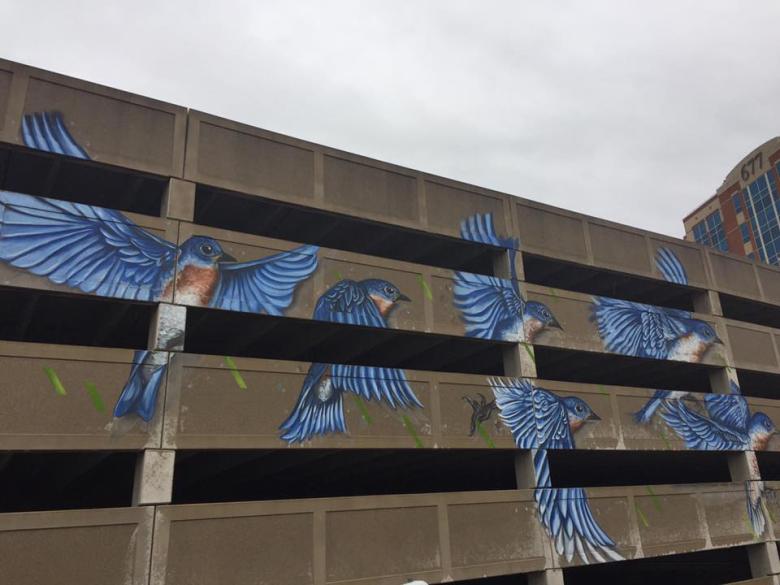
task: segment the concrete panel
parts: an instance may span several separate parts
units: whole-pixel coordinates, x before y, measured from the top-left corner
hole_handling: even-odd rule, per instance
[[[552,312],[564,330],[549,329],[543,331],[533,339],[535,344],[545,345],[590,351],[603,351],[603,344],[599,336],[597,327],[591,319],[592,296],[533,285],[527,285],[527,296],[528,300],[544,303]]]
[[[185,177],[190,180],[244,192],[311,203],[314,193],[314,151],[302,143],[275,134],[196,112],[191,112],[189,118],[188,144]]]
[[[336,511],[329,511],[326,516],[326,575],[328,584],[391,575],[403,575],[416,574],[441,569],[441,559],[437,509],[433,506],[384,509],[380,508]]]
[[[590,221],[589,226],[590,238],[594,264],[614,269],[623,270],[634,273],[651,274],[651,267],[646,237],[635,232],[596,223]]]
[[[74,139],[88,154],[92,160],[108,163],[163,175],[180,175],[182,171],[185,109],[79,81],[53,75],[33,73],[29,79],[24,105],[24,114],[51,112],[61,113],[67,128]],[[18,142],[23,143],[21,135]]]
[[[447,511],[449,523],[452,567],[461,570],[457,575],[457,579],[474,578],[484,575],[505,574],[510,571],[497,572],[495,565],[502,567],[519,563],[523,571],[538,570],[544,568],[544,556],[545,538],[537,518],[534,501],[526,501],[456,504],[448,506]]]
[[[166,448],[279,448],[286,445],[280,426],[292,412],[301,393],[310,365],[306,363],[183,354],[174,358],[167,397],[164,441]],[[418,439],[421,445],[432,447],[431,382],[415,372],[407,372],[406,377],[413,392],[423,406],[395,410],[378,401],[360,399],[350,391],[344,394],[342,409],[347,432],[332,432],[324,436],[316,436],[303,443],[292,443],[297,446],[320,448],[416,448]]]
[[[573,214],[537,208],[517,202],[516,206],[519,225],[519,236],[522,248],[548,255],[576,261],[587,261],[588,257],[583,220]]]
[[[712,269],[712,275],[715,287],[721,291],[740,296],[755,298],[760,298],[760,293],[752,261],[734,256],[721,254],[707,249],[707,253]]]
[[[780,304],[780,271],[776,268],[760,264],[756,264],[756,269],[763,294],[764,300],[777,305]]]
[[[688,245],[669,239],[651,238],[650,243],[653,256],[655,258],[659,249],[664,248],[672,250],[682,263],[688,277],[688,285],[705,288],[709,286],[709,282],[705,265],[705,257],[700,246]],[[663,276],[654,264],[652,268],[655,277],[664,280]]]
[[[735,489],[711,492],[704,492],[699,495],[700,503],[703,509],[711,543],[714,547],[727,546],[734,546],[753,542],[755,538],[746,509],[746,498],[744,489],[739,486]]]
[[[0,573],[3,582],[18,585],[61,585],[64,581],[81,585],[146,585],[148,581],[153,509],[149,508],[117,508],[119,509],[62,511],[4,514],[0,515]]]
[[[0,450],[64,449],[69,450],[98,449],[135,449],[159,446],[162,424],[162,416],[155,417],[150,424],[122,425],[121,430],[114,422],[113,409],[128,379],[133,363],[133,351],[26,343],[0,342],[0,370],[4,372],[3,390],[0,394]],[[161,405],[164,399],[163,390],[157,401]]]
[[[0,137],[5,129],[5,124],[11,89],[11,85],[13,74],[11,70],[0,67]]]
[[[654,415],[648,423],[640,424],[634,418],[636,413],[645,406],[654,394],[655,390],[615,388],[610,391],[614,396],[618,412],[622,439],[621,447],[630,450],[686,450],[685,442],[672,430],[668,426],[659,415]]]
[[[700,520],[697,497],[693,489],[688,493],[664,493],[654,486],[649,488],[649,493],[634,496],[634,501],[643,551],[645,557],[686,552],[703,549],[706,545],[707,527]]]
[[[352,213],[356,211],[366,213],[371,217],[395,223],[399,220],[416,223],[419,219],[419,199],[417,191],[417,183],[414,177],[376,167],[366,164],[326,155],[324,159],[324,201],[337,209]]]
[[[449,186],[429,180],[425,182],[425,196],[428,222],[428,226],[438,232],[460,237],[460,224],[465,218],[470,217],[477,213],[492,215],[497,233],[506,235],[512,231],[504,214],[504,198],[497,195],[491,195]]]
[[[730,345],[736,367],[762,370],[775,369],[779,366],[772,340],[771,330],[747,324],[741,324],[734,322],[727,322],[727,328]]]
[[[202,584],[243,585],[247,583],[282,585],[308,585],[313,583],[313,515],[309,512],[282,514],[256,514],[245,504],[246,512],[244,516],[218,514],[219,506],[204,506],[202,512],[183,518],[172,517],[166,512],[172,508],[162,508],[156,521],[155,556],[151,583],[155,585],[187,585]],[[209,511],[215,511],[214,517],[205,517]],[[229,510],[236,506],[221,506]],[[164,557],[158,552],[165,548]]]

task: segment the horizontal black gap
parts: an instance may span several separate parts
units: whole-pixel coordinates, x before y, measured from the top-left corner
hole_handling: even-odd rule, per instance
[[[131,171],[119,167],[31,150],[4,146],[0,151],[0,187],[5,190],[139,213],[159,217],[163,198],[168,183],[167,178]]]
[[[345,325],[319,321],[233,312],[210,309],[188,308],[185,341],[185,352],[335,363],[498,375],[503,375],[503,352],[506,344],[469,338]]]
[[[220,190],[199,185],[196,191],[195,223],[292,241],[433,266],[484,274],[493,274],[493,261],[499,252],[497,248],[463,240],[414,230],[343,214],[338,214],[277,201]]]
[[[131,505],[134,476],[137,454],[126,452],[9,452],[0,454],[0,513],[49,510],[122,507]]]
[[[780,328],[780,307],[775,305],[737,297],[721,293],[719,294],[723,315],[727,318],[761,325],[776,328]]]
[[[671,452],[667,451],[575,450],[548,450],[553,487],[633,486],[642,485],[682,484],[730,482],[731,478],[728,466],[728,452],[684,451]]]
[[[538,377],[544,379],[589,383],[681,390],[704,393],[711,390],[709,375],[712,366],[664,360],[655,360],[547,347],[536,345],[535,350],[536,365]]]
[[[692,311],[694,291],[689,288],[662,281],[644,278],[544,257],[523,253],[523,263],[526,282],[578,292]]]
[[[342,450],[287,449],[255,451],[178,451],[175,462],[173,503],[193,503],[290,499],[421,493],[430,493],[516,489],[514,461],[517,450]]]
[[[758,451],[756,454],[759,464],[761,478],[768,481],[780,481],[780,452]]]
[[[780,375],[771,373],[738,369],[737,371],[741,392],[743,395],[763,398],[780,399]]]
[[[505,575],[490,577],[483,577],[476,579],[453,581],[446,581],[446,583],[454,585],[525,585],[529,582],[527,574],[515,574],[513,575]]]
[[[744,546],[633,560],[616,563],[598,564],[568,568],[564,568],[564,580],[567,585],[601,585],[608,584],[631,585],[722,585],[752,578],[747,550]]]
[[[147,346],[150,321],[154,310],[153,305],[89,296],[62,294],[35,290],[0,287],[0,339],[14,341],[114,347],[139,349]]]

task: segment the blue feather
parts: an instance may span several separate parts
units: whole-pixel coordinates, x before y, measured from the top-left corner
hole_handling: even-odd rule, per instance
[[[453,290],[454,304],[460,310],[466,329],[466,335],[470,337],[508,341],[523,341],[523,314],[525,303],[511,282],[494,277],[461,272],[456,272]]]
[[[662,247],[657,250],[655,261],[657,267],[667,281],[678,284],[684,285],[688,285],[688,275],[682,263],[674,252],[668,248]]]
[[[156,354],[150,351],[143,350],[135,352],[130,375],[114,408],[114,417],[120,417],[130,414],[135,414],[148,423],[153,418],[158,394],[168,366],[164,361],[164,354]]]
[[[26,147],[88,160],[91,159],[86,152],[73,138],[66,127],[61,113],[57,112],[29,113],[22,118],[22,137]]]

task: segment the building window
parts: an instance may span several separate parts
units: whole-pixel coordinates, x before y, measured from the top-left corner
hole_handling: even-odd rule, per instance
[[[722,251],[728,251],[728,245],[726,239],[720,211],[716,210],[694,226],[693,231],[694,238],[698,243],[718,249]]]
[[[732,200],[736,215],[737,214],[739,214],[742,210],[742,205],[740,192],[736,193],[732,196]]]
[[[778,256],[780,249],[780,222],[778,198],[780,198],[775,173],[772,170],[758,177],[743,190],[744,202],[749,214],[752,231],[761,261],[779,265]]]
[[[748,226],[747,223],[744,223],[740,224],[740,229],[742,237],[743,243],[747,243],[751,241],[750,231]]]

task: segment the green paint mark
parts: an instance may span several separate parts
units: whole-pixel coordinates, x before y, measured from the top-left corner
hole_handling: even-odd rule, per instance
[[[557,298],[558,297],[557,293],[555,289],[551,287],[548,287],[548,289],[550,293],[552,296]]]
[[[368,412],[367,408],[361,397],[351,393],[351,395],[357,407],[360,412],[361,416],[368,425],[371,425],[373,422],[372,418]]]
[[[638,516],[641,521],[646,528],[649,527],[649,523],[645,515],[637,503],[635,502],[634,506]]]
[[[106,408],[102,398],[97,389],[96,385],[89,381],[85,381],[84,385],[92,403],[92,404],[96,411],[101,413],[105,412]]]
[[[339,272],[341,271],[335,271],[334,274],[336,282],[338,282],[344,280],[343,275]]]
[[[603,385],[598,385],[599,393],[605,396],[610,396],[608,392],[606,390]]]
[[[520,342],[524,347],[534,363],[536,363],[535,358],[534,350],[532,345],[524,342]]]
[[[645,489],[650,496],[657,511],[661,512],[661,504],[660,500],[656,494],[654,492],[651,487],[652,486],[645,486]]]
[[[489,435],[487,431],[479,421],[477,424],[477,429],[480,435],[487,444],[489,448],[496,448],[495,444]]]
[[[662,427],[661,429],[660,427],[659,432],[661,437],[664,442],[665,445],[668,450],[673,450],[672,446],[665,433]]]
[[[53,387],[55,392],[61,396],[66,396],[67,392],[55,371],[49,367],[44,367],[43,369]]]
[[[224,362],[230,370],[231,374],[239,388],[239,389],[244,390],[248,388],[246,383],[243,377],[237,367],[232,357],[224,356]]]
[[[424,295],[429,301],[433,301],[433,296],[431,288],[425,280],[423,276],[418,274],[417,279],[418,283],[423,291]]]
[[[407,431],[412,437],[414,440],[416,448],[423,448],[424,446],[414,427],[412,422],[406,414],[401,414],[403,424]]]
[[[746,526],[749,532],[753,535],[754,539],[758,539],[760,537],[759,536],[756,532],[753,526],[748,513],[746,513],[745,520]]]

